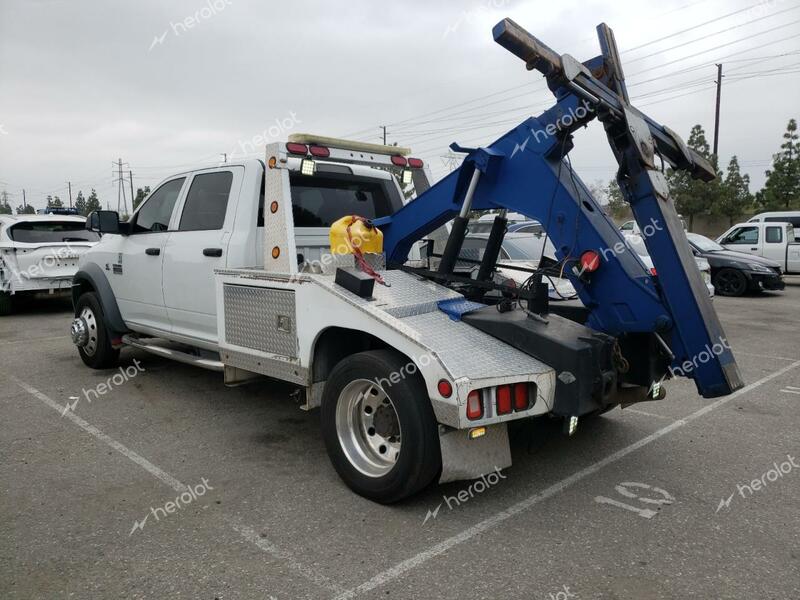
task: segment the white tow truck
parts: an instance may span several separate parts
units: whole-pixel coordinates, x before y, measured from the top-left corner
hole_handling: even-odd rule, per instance
[[[465,302],[458,292],[399,270],[384,270],[380,255],[368,257],[389,285],[375,285],[372,297],[361,297],[336,283],[337,268],[354,266],[354,256],[329,254],[329,227],[343,215],[375,218],[391,214],[404,204],[398,178],[425,190],[429,183],[426,169],[401,148],[298,135],[288,143],[267,147],[268,163],[252,160],[177,174],[155,187],[126,224],[111,210],[91,214],[86,227],[103,235],[101,242],[83,256],[73,286],[75,316],[70,333],[85,364],[98,369],[116,366],[121,347],[129,346],[223,373],[226,384],[239,384],[262,375],[295,383],[304,390],[304,409],[321,407],[322,433],[334,467],[353,491],[382,502],[393,502],[416,492],[439,476],[440,482],[477,477],[511,464],[506,422],[548,413],[552,404],[556,372],[551,367],[440,310],[440,304]]]
[[[13,303],[21,298],[38,294],[69,294],[73,277],[78,269],[78,259],[99,240],[99,234],[86,230],[84,217],[56,215],[22,215],[12,216],[0,215],[0,316],[12,313]]]

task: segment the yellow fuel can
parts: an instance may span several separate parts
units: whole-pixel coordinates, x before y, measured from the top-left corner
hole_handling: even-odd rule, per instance
[[[356,215],[349,215],[339,219],[331,225],[329,234],[331,254],[354,254],[354,249],[364,253],[383,253],[383,233],[367,219]]]

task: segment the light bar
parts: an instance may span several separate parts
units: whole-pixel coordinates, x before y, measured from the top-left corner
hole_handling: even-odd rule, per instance
[[[375,144],[302,133],[289,134],[288,142],[303,144],[328,147],[375,154],[390,155],[399,155],[404,156],[410,154],[411,150],[403,147]]]

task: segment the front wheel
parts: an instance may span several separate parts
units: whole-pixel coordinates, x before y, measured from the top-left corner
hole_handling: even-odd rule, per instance
[[[77,347],[81,358],[85,365],[95,369],[103,369],[112,368],[118,365],[120,351],[111,345],[110,333],[105,324],[102,308],[96,294],[92,292],[87,292],[80,296],[76,305],[75,314],[70,333],[73,342]]]
[[[394,351],[380,350],[359,353],[346,358],[336,365],[326,382],[321,405],[322,433],[331,462],[342,480],[355,492],[369,499],[386,504],[396,502],[414,494],[430,484],[439,472],[441,461],[437,424],[424,383],[412,362]]]
[[[735,269],[725,268],[719,271],[715,276],[712,282],[716,293],[723,296],[740,296],[744,294],[747,289],[747,278],[742,272]]]

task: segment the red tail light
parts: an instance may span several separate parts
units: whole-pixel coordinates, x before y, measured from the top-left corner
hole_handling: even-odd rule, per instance
[[[518,383],[514,385],[514,411],[522,411],[527,410],[530,406],[530,396],[529,385],[526,383]]]
[[[496,402],[497,414],[500,415],[510,414],[512,411],[512,391],[510,385],[502,385],[497,387],[496,392]]]
[[[298,143],[289,142],[286,144],[286,148],[289,153],[299,155],[306,155],[308,151],[307,145]]]
[[[403,167],[407,166],[407,162],[408,162],[405,157],[398,155],[394,155],[391,157],[391,161],[394,165],[398,166]]]
[[[424,164],[422,160],[418,158],[409,158],[408,161],[408,166],[412,168],[422,168]]]
[[[330,156],[330,151],[327,147],[319,146],[315,146],[313,145],[308,148],[312,156],[323,158],[326,158]]]
[[[580,259],[582,270],[589,273],[596,271],[600,265],[600,257],[598,253],[592,250],[587,250],[581,254]]]
[[[468,394],[466,412],[468,419],[473,420],[480,419],[483,415],[483,405],[480,393],[478,390],[473,390]]]

